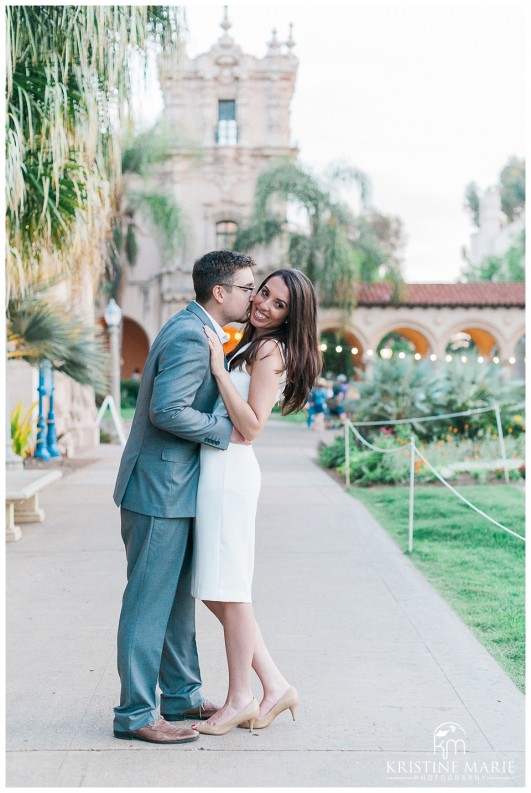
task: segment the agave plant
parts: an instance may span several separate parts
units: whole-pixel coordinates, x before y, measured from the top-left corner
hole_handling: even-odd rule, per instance
[[[379,421],[422,417],[444,412],[447,396],[448,385],[438,369],[426,361],[417,362],[406,358],[391,361],[380,359],[374,361],[370,377],[359,384],[360,399],[356,414],[356,421]],[[430,426],[422,422],[412,422],[416,432],[423,436],[432,433]]]
[[[499,405],[502,410],[511,407],[513,411],[524,412],[524,383],[517,381],[507,381],[499,367],[471,362],[465,365],[459,361],[436,367],[428,361],[416,362],[410,358],[388,361],[377,358],[374,363],[370,376],[359,385],[360,399],[357,407],[355,419],[361,421],[378,421],[459,413]],[[423,438],[443,437],[449,432],[472,437],[489,425],[495,433],[497,429],[495,412],[484,413],[428,422],[412,422],[411,426]]]

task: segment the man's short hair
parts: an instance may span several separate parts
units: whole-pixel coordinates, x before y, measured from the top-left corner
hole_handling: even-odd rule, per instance
[[[256,263],[250,256],[234,251],[221,250],[209,252],[197,260],[194,264],[192,275],[196,299],[199,303],[206,303],[211,299],[214,286],[222,283],[229,284],[233,283],[236,274],[239,269],[253,267]]]

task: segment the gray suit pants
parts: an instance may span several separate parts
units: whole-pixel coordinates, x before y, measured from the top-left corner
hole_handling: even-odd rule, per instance
[[[195,599],[191,596],[192,518],[161,518],[140,514],[121,508],[122,536],[126,548],[128,581],[124,593],[118,631],[118,668],[121,684],[120,705],[115,708],[114,730],[131,731],[146,725],[157,715],[157,681],[161,690],[161,713],[176,714],[197,707],[202,703],[201,682],[195,635]]]

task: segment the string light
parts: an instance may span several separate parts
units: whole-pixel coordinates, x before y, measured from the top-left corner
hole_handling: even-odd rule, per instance
[[[492,360],[494,364],[498,364],[499,362],[499,358],[496,356],[494,356]]]
[[[357,355],[359,351],[357,347],[352,347],[351,350],[352,355]]]
[[[380,351],[380,356],[383,358],[381,359],[390,360],[393,354],[393,352],[391,348],[382,348]]]
[[[404,351],[400,351],[398,355],[398,356],[400,359],[404,359],[406,357],[406,353]]]
[[[237,331],[234,335],[235,340],[237,341],[241,340],[243,334],[241,332]]]
[[[448,362],[451,362],[453,359],[452,355],[448,354],[447,354],[445,359],[447,363]]]
[[[336,353],[341,353],[343,349],[341,345],[337,345],[335,349]]]
[[[461,356],[461,361],[462,363],[466,363],[468,359],[466,355],[462,355],[464,356]]]
[[[368,349],[367,352],[367,356],[371,357],[373,355],[373,351],[372,349]]]
[[[514,365],[516,361],[516,360],[512,355],[509,359],[509,364]]]
[[[416,352],[414,356],[415,360],[420,360],[422,356],[421,355],[420,353]]]
[[[483,356],[478,356],[478,360],[477,358],[478,363],[480,363],[480,364],[484,362],[484,360]]]
[[[437,355],[433,353],[430,356],[430,360],[433,362],[437,360]]]
[[[324,352],[328,350],[327,345],[326,343],[322,343],[320,346],[321,351]]]

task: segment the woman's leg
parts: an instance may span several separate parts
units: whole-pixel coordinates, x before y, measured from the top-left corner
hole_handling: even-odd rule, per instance
[[[264,692],[260,707],[260,717],[266,714],[270,709],[286,691],[289,687],[289,683],[280,672],[268,650],[259,627],[255,620],[255,636],[254,649],[252,657],[252,667],[259,678]],[[220,621],[225,629],[223,607],[226,604],[210,601],[204,603]]]
[[[231,719],[251,701],[253,697],[250,676],[251,666],[255,644],[256,625],[251,603],[214,603],[210,601],[204,601],[210,610],[219,618],[223,625],[229,677],[229,686],[226,700],[221,709],[208,720],[208,724],[220,726]]]

